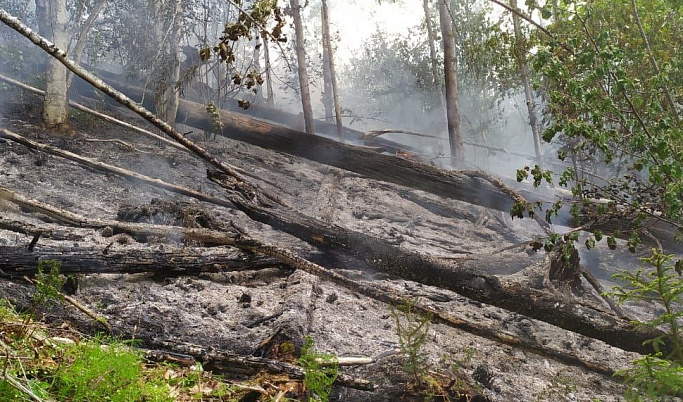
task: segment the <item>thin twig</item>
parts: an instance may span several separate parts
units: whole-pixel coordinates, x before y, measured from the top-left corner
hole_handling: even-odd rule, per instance
[[[554,38],[554,35],[548,30],[530,17],[525,14],[515,7],[512,7],[498,0],[490,0],[491,2],[496,4],[517,15],[521,18],[530,23],[536,27],[545,34],[551,38]]]
[[[100,317],[95,313],[79,302],[75,299],[68,295],[61,293],[62,298],[90,317],[95,321],[104,327],[108,332],[112,332],[112,327],[104,318]]]

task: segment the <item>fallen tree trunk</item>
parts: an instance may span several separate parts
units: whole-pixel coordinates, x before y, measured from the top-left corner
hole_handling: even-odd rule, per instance
[[[121,245],[114,247],[110,244],[103,247],[83,247],[43,245],[39,243],[33,251],[28,251],[24,246],[16,247],[0,246],[0,263],[5,275],[12,276],[36,275],[38,263],[45,260],[58,260],[61,264],[60,272],[64,274],[109,274],[113,273],[128,274],[146,272],[167,275],[195,275],[205,272],[227,272],[267,268],[281,266],[277,261],[271,258],[246,254],[233,249],[215,248],[173,248],[166,246],[162,248],[154,247],[143,248]]]
[[[489,255],[473,256],[453,261],[447,264],[392,245],[386,241],[335,226],[330,228],[314,219],[298,216],[287,216],[247,205],[237,205],[241,209],[257,219],[289,232],[321,248],[341,250],[348,254],[354,255],[384,272],[406,279],[451,290],[475,300],[520,313],[605,342],[622,349],[642,353],[652,352],[651,347],[642,345],[644,341],[663,335],[661,331],[636,327],[629,321],[575,302],[517,284],[501,283],[496,277],[485,272],[486,268],[492,265],[511,263],[511,256],[501,256],[496,259]],[[144,234],[159,236],[189,237],[213,244],[223,244],[272,257],[285,264],[342,284],[344,278],[287,250],[261,242],[242,233],[238,234],[218,232],[205,229],[172,228],[155,225],[92,220],[70,213],[63,213],[57,208],[3,190],[0,195],[8,201],[58,217],[68,224],[76,222],[78,226],[100,228],[109,226],[133,235]]]
[[[469,172],[447,171],[431,166],[377,153],[360,147],[342,144],[322,136],[312,136],[306,133],[237,113],[221,110],[219,114],[224,128],[220,134],[226,137],[241,141],[264,148],[293,155],[360,174],[372,179],[389,182],[432,193],[447,198],[454,199],[502,211],[509,212],[515,201],[480,175],[473,175]],[[214,130],[214,124],[203,105],[181,99],[178,110],[177,122],[211,132]],[[130,98],[139,101],[143,99],[143,93],[141,89],[119,82],[108,81],[107,83]],[[404,150],[403,145],[380,142],[375,139],[372,144],[390,150]],[[151,100],[146,96],[143,106],[152,106]]]
[[[495,276],[486,273],[486,267],[510,263],[512,259],[501,256],[499,261],[492,261],[491,255],[475,257],[454,261],[456,266],[450,266],[417,253],[402,249],[386,241],[339,227],[330,227],[324,223],[288,209],[262,208],[258,204],[246,201],[241,197],[229,192],[226,196],[230,201],[224,201],[224,205],[230,203],[253,219],[289,233],[322,249],[340,250],[357,258],[386,273],[425,284],[449,289],[476,300],[517,312],[608,343],[624,349],[644,353],[651,352],[650,347],[644,347],[641,343],[658,335],[643,329],[637,329],[628,321],[587,308],[578,317],[573,305],[550,294],[527,288],[503,287]],[[210,178],[228,188],[232,187],[232,176],[219,172],[213,172]],[[109,167],[104,164],[87,160],[87,164],[119,174],[130,173],[119,168]],[[0,133],[14,140],[28,141],[3,129]],[[149,182],[167,188],[172,187],[156,179]],[[80,162],[74,155],[61,155]],[[8,194],[3,197],[11,201],[15,196]],[[50,147],[42,146],[44,150],[53,151]],[[264,252],[258,248],[252,251]],[[631,335],[624,337],[624,331]],[[535,303],[528,302],[535,299]]]
[[[129,273],[148,272],[164,275],[191,275],[201,272],[224,272],[228,270],[242,270],[242,262],[249,265],[243,269],[257,269],[278,266],[278,261],[249,254],[238,260],[229,259],[227,264],[213,260],[217,256],[220,260],[226,253],[221,249],[207,249],[175,250],[140,249],[108,251],[109,247],[74,249],[70,246],[38,246],[31,253],[22,247],[0,247],[0,260],[7,272],[2,272],[4,276],[30,276],[36,274],[38,262],[44,260],[60,260],[62,273]],[[108,221],[94,221],[65,212],[64,221],[69,222],[79,221],[90,227],[97,228],[106,226],[135,235],[144,235],[160,237],[164,235],[180,236],[184,239],[201,239],[219,244],[234,244],[247,249],[272,255],[286,264],[376,300],[395,306],[402,305],[409,296],[381,290],[371,285],[357,281],[294,256],[292,252],[232,234],[203,229],[178,228],[161,225]],[[434,308],[417,303],[413,307],[414,311],[430,316],[433,321],[502,343],[520,348],[570,364],[586,368],[597,373],[609,375],[613,372],[609,367],[582,359],[568,350],[558,350],[539,343],[484,324],[460,318]],[[32,226],[36,233],[48,233],[55,230],[66,231],[66,228],[48,229]],[[283,310],[302,311],[301,307],[293,308],[284,308],[271,318],[278,318],[283,314]],[[123,259],[132,259],[133,266],[121,266]],[[57,209],[44,204],[40,211]],[[144,259],[140,265],[135,259],[142,255]],[[21,204],[30,208],[34,201]],[[61,214],[52,214],[56,219]]]
[[[234,205],[254,220],[267,224],[274,228],[291,234],[321,249],[336,250],[355,257],[385,273],[424,284],[448,289],[475,300],[516,312],[607,343],[620,348],[641,353],[652,353],[652,347],[642,345],[656,334],[662,335],[660,331],[637,327],[630,321],[554,295],[513,283],[507,284],[501,283],[496,276],[486,273],[490,266],[499,269],[501,265],[519,263],[523,255],[518,253],[512,258],[508,256],[474,255],[455,260],[450,264],[402,248],[384,240],[337,226],[333,226],[295,211],[275,208],[267,209],[233,198]],[[209,172],[209,177],[220,184],[227,176],[219,172]],[[534,263],[526,257],[528,266]]]

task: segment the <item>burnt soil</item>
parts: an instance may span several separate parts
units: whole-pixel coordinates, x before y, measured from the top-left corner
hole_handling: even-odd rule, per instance
[[[108,320],[115,336],[138,339],[148,343],[163,342],[198,345],[209,350],[222,350],[248,356],[258,353],[259,345],[281,329],[294,326],[314,339],[317,349],[341,357],[378,357],[373,364],[340,367],[343,374],[372,381],[377,386],[373,392],[335,386],[333,400],[356,401],[412,400],[409,376],[405,373],[392,307],[306,273],[275,263],[241,271],[168,276],[147,274],[80,274],[76,299]],[[12,191],[90,218],[115,219],[181,226],[205,227],[220,230],[234,224],[268,242],[278,244],[354,278],[394,292],[437,309],[558,350],[569,351],[587,361],[603,364],[614,370],[624,369],[635,355],[533,319],[476,302],[449,291],[394,278],[373,271],[360,262],[321,254],[307,243],[249,219],[239,211],[208,204],[116,176],[95,171],[63,159],[33,151],[10,141],[0,142],[0,184]],[[216,156],[247,171],[257,185],[279,195],[286,204],[320,220],[389,240],[407,249],[449,259],[470,254],[489,254],[542,234],[534,222],[513,220],[501,213],[390,184],[373,181],[345,171],[220,137],[206,140],[203,133],[188,133]],[[423,352],[432,370],[453,387],[492,401],[620,401],[624,386],[613,378],[439,324],[431,324]],[[72,118],[74,132],[67,135],[46,132],[39,126],[40,98],[8,96],[0,126],[36,141],[56,146],[91,158],[220,197],[224,190],[206,178],[206,163],[186,152],[169,147],[136,133],[79,113]],[[130,239],[116,242],[96,231],[82,230],[84,237],[74,246],[96,245],[122,249],[197,246],[178,239]],[[66,326],[90,334],[102,329],[70,305],[48,309],[43,319],[55,326]],[[508,251],[511,264],[496,274],[508,280],[544,281],[545,255],[536,253],[537,269],[515,269],[515,259],[526,251]],[[0,280],[0,296],[26,308],[33,288],[22,280]],[[597,251],[586,258],[594,260],[592,271],[609,289],[613,260]],[[45,226],[41,215],[25,212],[8,203],[0,205],[0,214],[6,219],[21,218]],[[0,246],[28,245],[32,237],[0,230]],[[148,124],[126,111],[111,109],[106,113],[151,130]],[[38,254],[41,246],[55,241],[41,238],[36,247]],[[594,292],[586,291],[584,297],[599,301]],[[183,133],[193,129],[181,126]]]

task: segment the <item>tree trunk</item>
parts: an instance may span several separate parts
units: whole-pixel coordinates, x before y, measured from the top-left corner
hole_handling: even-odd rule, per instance
[[[270,58],[269,47],[269,43],[268,38],[266,34],[262,32],[261,37],[263,41],[264,55],[265,69],[266,77],[267,99],[267,105],[269,109],[273,109],[275,106],[274,99],[274,95],[272,83],[271,65]]]
[[[80,64],[83,51],[85,47],[89,33],[95,21],[108,0],[99,0],[93,7],[86,21],[81,28],[78,34],[78,39],[73,49],[70,49],[69,53],[76,63]],[[69,88],[72,82],[73,74],[69,74],[68,77],[67,88]]]
[[[464,158],[462,140],[460,132],[460,119],[458,101],[457,62],[452,20],[447,0],[439,0],[439,5],[440,23],[442,35],[442,41],[444,56],[444,69],[446,98],[447,120],[452,166],[459,168],[464,167]]]
[[[322,27],[322,47],[323,51],[322,56],[323,88],[322,101],[325,115],[324,120],[329,123],[333,122],[334,116],[334,106],[332,88],[332,82],[329,64],[329,56],[328,49],[325,42],[328,28],[326,25],[325,14],[321,13]]]
[[[174,0],[175,4],[174,3],[171,31],[168,44],[169,48],[169,65],[163,69],[168,68],[168,75],[165,81],[165,86],[163,96],[163,107],[162,118],[170,124],[175,124],[179,101],[179,92],[177,85],[180,79],[180,59],[181,55],[180,42],[180,32],[182,24],[182,0]]]
[[[315,133],[315,128],[313,116],[311,99],[310,94],[306,60],[303,26],[301,16],[301,8],[299,0],[290,0],[294,23],[296,40],[295,46],[297,58],[298,70],[298,76],[299,80],[305,128],[306,132],[311,133]]]
[[[431,257],[396,246],[385,240],[320,221],[290,209],[276,207],[267,209],[232,198],[233,203],[250,218],[308,242],[319,249],[341,252],[365,262],[380,271],[396,277],[450,290],[472,299],[532,317],[577,333],[597,339],[626,350],[648,353],[653,352],[650,345],[643,345],[644,341],[660,335],[661,331],[645,328],[638,328],[628,320],[595,309],[587,305],[580,305],[581,315],[575,313],[577,306],[551,293],[534,289],[524,284],[513,282],[504,282],[486,271],[516,264],[531,266],[531,260],[521,254],[502,256],[480,255],[453,260],[449,265]],[[209,172],[209,178],[228,189],[231,181],[222,179],[225,175],[219,172]],[[630,339],[624,339],[624,332],[628,332]],[[266,248],[257,249],[269,255]]]
[[[46,94],[42,116],[43,124],[49,129],[63,131],[68,128],[68,97],[67,92],[68,88],[67,69],[56,59],[48,57],[46,69]],[[68,46],[67,30],[68,18],[66,11],[66,0],[36,0],[36,13],[41,34],[53,42],[53,44],[61,50],[66,51]]]
[[[426,24],[430,54],[430,58],[433,80],[434,87],[438,95],[438,99],[439,105],[444,106],[444,95],[438,70],[436,47],[436,41],[434,29],[431,18],[429,7],[429,0],[423,0],[423,6]]]
[[[261,74],[262,70],[261,63],[261,54],[260,50],[264,41],[261,40],[259,28],[254,28],[254,34],[255,38],[254,43],[253,59],[253,63],[254,69],[257,74]],[[257,84],[257,91],[255,95],[255,104],[265,104],[265,98],[263,92],[263,87],[261,84]]]
[[[540,130],[536,113],[536,104],[533,97],[530,80],[529,68],[526,55],[527,50],[526,41],[521,28],[521,19],[517,14],[512,13],[513,26],[514,30],[515,42],[514,54],[516,59],[521,80],[524,88],[525,98],[529,119],[529,123],[531,127],[536,160],[537,164],[542,167],[544,166],[541,144],[541,137]],[[510,0],[510,6],[517,10],[517,0]]]
[[[502,281],[486,271],[493,268],[497,270],[507,265],[530,266],[536,262],[523,254],[493,256],[489,255],[477,255],[454,260],[447,264],[428,256],[399,247],[385,240],[336,226],[332,226],[287,208],[263,208],[250,202],[243,202],[239,197],[227,195],[240,210],[255,220],[291,234],[308,242],[322,250],[334,250],[357,258],[370,264],[380,271],[401,278],[454,291],[469,298],[532,317],[610,344],[623,349],[643,353],[651,353],[651,345],[643,345],[643,341],[662,335],[661,331],[648,328],[637,328],[630,321],[596,309],[589,305],[572,303],[551,293],[531,288],[521,283]],[[245,234],[238,235],[201,229],[174,228],[172,232],[156,225],[115,222],[112,227],[120,226],[144,232],[168,234],[195,233],[214,242],[218,239],[238,248],[272,257],[285,264],[318,275],[322,268],[285,249],[264,243]],[[66,213],[64,218],[80,225],[102,227],[104,222],[89,222],[74,214]],[[9,193],[2,195],[7,201],[24,205],[37,203]],[[213,172],[210,177],[224,186],[225,175]],[[50,206],[42,204],[36,206],[40,211],[55,210]]]
[[[344,133],[341,115],[341,108],[339,98],[336,75],[334,60],[334,50],[331,43],[329,20],[329,12],[326,0],[322,0],[322,20],[323,44],[324,54],[327,53],[327,59],[329,75],[331,86],[337,132],[340,142],[344,142]]]

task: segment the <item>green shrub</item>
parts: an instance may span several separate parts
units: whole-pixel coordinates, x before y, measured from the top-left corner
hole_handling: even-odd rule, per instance
[[[624,282],[625,286],[615,288],[609,295],[617,298],[620,303],[627,301],[640,302],[648,301],[662,307],[663,313],[648,321],[636,322],[637,326],[664,328],[665,334],[649,341],[656,352],[633,361],[633,367],[615,374],[624,378],[629,387],[626,396],[628,400],[635,401],[646,399],[659,400],[666,397],[683,394],[683,347],[681,343],[681,335],[680,320],[683,315],[683,276],[682,278],[683,266],[682,261],[672,262],[674,256],[665,254],[661,249],[653,249],[650,257],[640,259],[649,265],[649,268],[641,268],[634,272],[624,272],[613,276]],[[661,351],[667,340],[671,343],[668,347],[670,354],[664,357]]]
[[[332,387],[338,375],[338,366],[336,357],[332,355],[314,351],[314,343],[311,337],[305,336],[304,343],[300,357],[297,362],[304,368],[305,373],[304,384],[309,394],[309,398],[313,400],[328,401],[330,396]]]
[[[67,349],[64,358],[71,363],[61,367],[53,376],[53,394],[58,395],[60,400],[85,401],[101,401],[106,400],[116,402],[151,400],[159,401],[172,400],[168,395],[168,389],[163,392],[153,383],[144,383],[142,375],[142,361],[140,355],[132,351],[121,344],[116,343],[105,345],[98,339]]]

